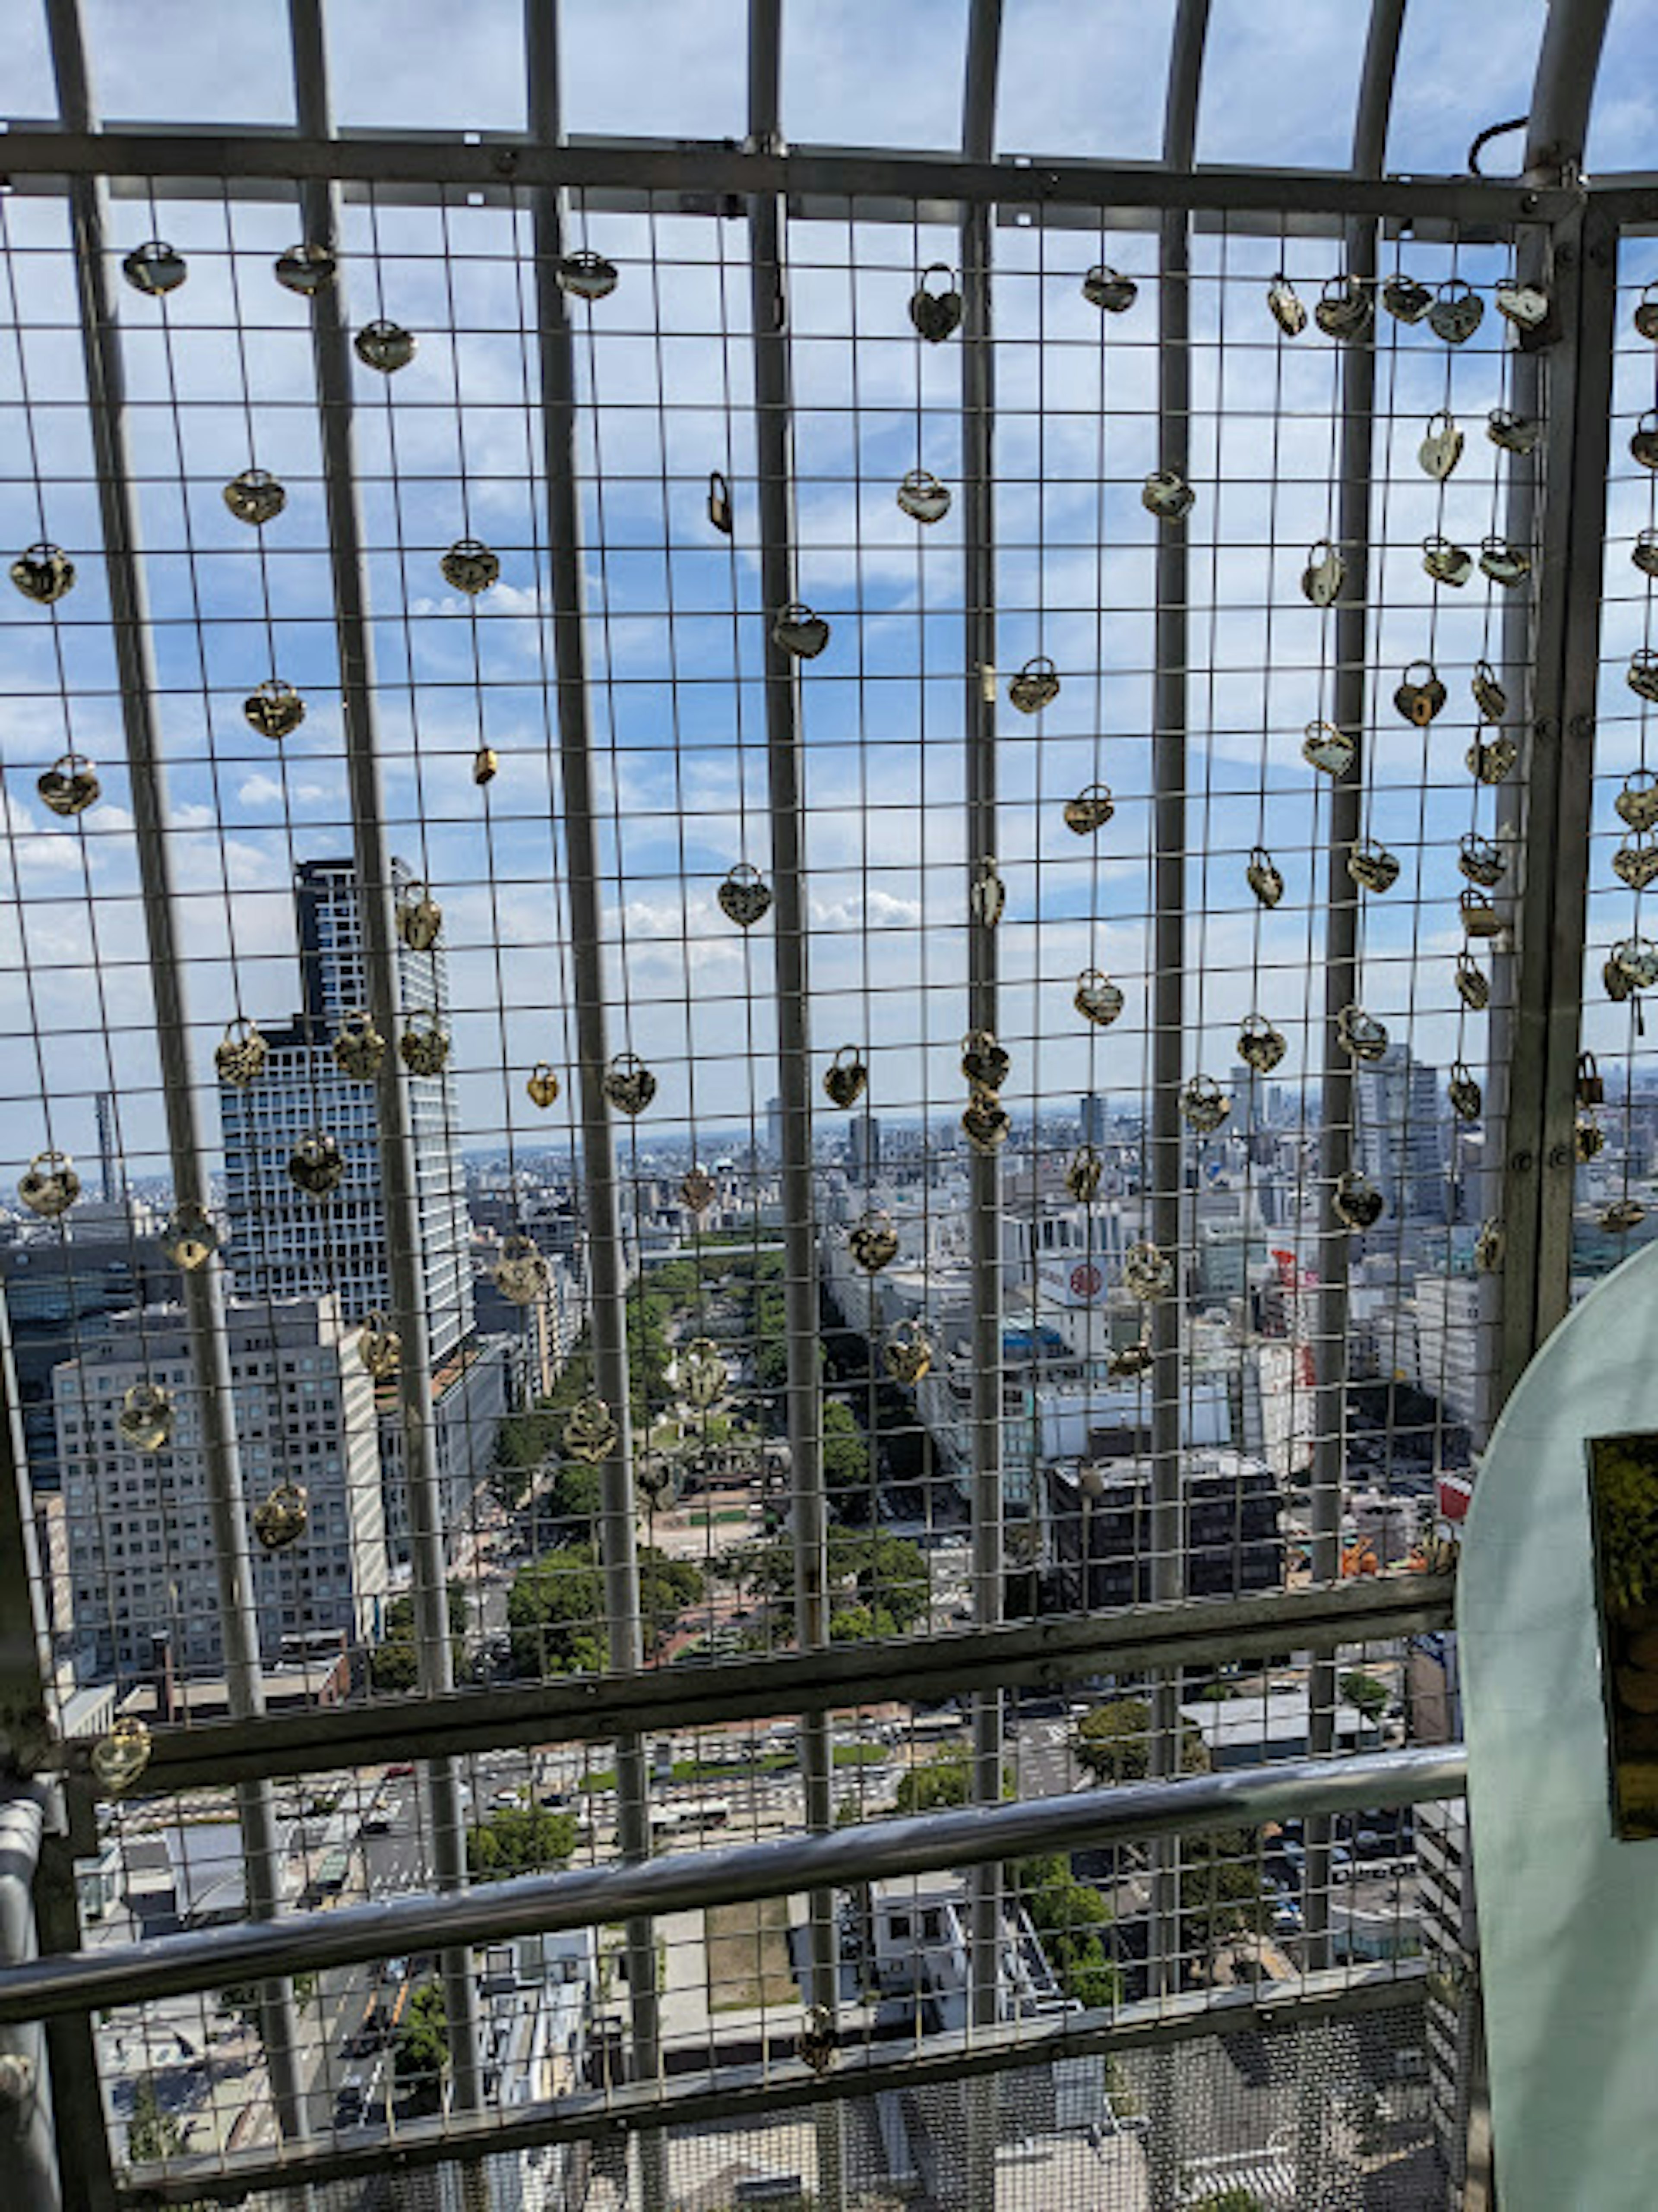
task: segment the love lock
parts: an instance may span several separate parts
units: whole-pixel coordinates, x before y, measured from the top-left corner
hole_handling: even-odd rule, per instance
[[[75,584],[76,572],[73,563],[58,546],[44,541],[27,548],[10,565],[9,574],[14,586],[23,596],[38,605],[51,605],[64,598]]]
[[[989,1030],[978,1030],[969,1032],[963,1040],[960,1063],[963,1074],[974,1087],[999,1092],[1005,1085],[1011,1070],[1011,1057]]]
[[[1029,659],[1009,682],[1009,700],[1016,708],[1025,714],[1034,714],[1048,706],[1059,695],[1061,683],[1053,660],[1040,655]]]
[[[1646,700],[1658,703],[1658,652],[1650,647],[1642,647],[1632,653],[1626,674],[1626,681],[1630,689]]]
[[[305,1534],[309,1521],[308,1493],[305,1486],[288,1479],[275,1487],[254,1509],[252,1517],[254,1534],[262,1548],[272,1552],[288,1548]]]
[[[442,1074],[451,1053],[451,1038],[440,1026],[435,1014],[428,1012],[413,1017],[399,1038],[398,1051],[404,1066],[412,1076],[428,1079]]]
[[[1633,323],[1637,334],[1650,341],[1658,341],[1658,283],[1649,283],[1644,288],[1633,313]]]
[[[1517,763],[1518,751],[1514,741],[1501,733],[1487,741],[1478,736],[1464,757],[1469,772],[1483,785],[1495,786],[1504,781]]]
[[[816,659],[824,649],[831,635],[829,623],[804,605],[793,602],[783,609],[774,622],[771,634],[774,642],[782,649],[800,659]]]
[[[1431,662],[1418,661],[1407,665],[1402,673],[1402,679],[1394,696],[1397,710],[1407,721],[1418,727],[1426,727],[1446,705],[1447,691]],[[1425,681],[1412,680],[1416,671],[1425,671]]]
[[[1649,526],[1641,529],[1631,549],[1631,561],[1639,571],[1651,578],[1658,579],[1658,529]]]
[[[165,241],[153,240],[133,248],[122,260],[122,274],[131,288],[150,297],[163,297],[179,288],[187,279],[187,265],[184,256]]]
[[[1640,834],[1658,827],[1658,772],[1643,768],[1631,772],[1614,801],[1615,811],[1628,827]]]
[[[1096,1026],[1107,1027],[1115,1022],[1123,1011],[1125,1001],[1121,989],[1103,972],[1090,968],[1080,975],[1073,994],[1073,1005],[1078,1012]]]
[[[1245,1018],[1241,1024],[1236,1050],[1239,1057],[1256,1073],[1269,1073],[1283,1060],[1288,1046],[1285,1039],[1262,1014],[1254,1012]]]
[[[248,1088],[263,1072],[268,1055],[268,1047],[255,1023],[246,1018],[239,1018],[228,1025],[222,1040],[215,1051],[216,1068],[221,1081],[238,1088]]]
[[[1606,1090],[1605,1082],[1599,1071],[1595,1054],[1586,1051],[1579,1054],[1576,1081],[1576,1101],[1582,1107],[1597,1107],[1605,1103]]]
[[[896,502],[902,512],[922,525],[934,525],[948,514],[952,501],[950,489],[927,471],[918,469],[909,471],[901,482],[896,493]]]
[[[1339,1011],[1336,1023],[1337,1042],[1353,1058],[1370,1062],[1381,1059],[1388,1048],[1388,1033],[1383,1024],[1357,1005],[1349,1005]]]
[[[931,1370],[934,1355],[932,1343],[926,1330],[916,1321],[907,1319],[897,1323],[889,1334],[883,1347],[883,1360],[889,1374],[896,1381],[912,1386],[922,1380]]]
[[[1640,1224],[1645,1218],[1646,1209],[1642,1203],[1630,1197],[1612,1201],[1602,1209],[1599,1217],[1600,1225],[1611,1233],[1619,1235],[1626,1234]]]
[[[1114,1381],[1126,1381],[1141,1378],[1151,1371],[1155,1357],[1151,1343],[1143,1337],[1115,1349],[1107,1358],[1108,1377]]]
[[[1479,566],[1483,573],[1494,582],[1506,588],[1512,588],[1522,582],[1531,571],[1532,563],[1529,555],[1501,537],[1493,535],[1482,541]]]
[[[476,786],[481,788],[492,782],[499,770],[499,757],[495,750],[487,744],[481,744],[475,752],[471,770],[472,779]]]
[[[177,1206],[167,1218],[161,1234],[161,1249],[169,1261],[185,1272],[196,1272],[207,1264],[221,1246],[219,1229],[203,1206],[192,1201]]]
[[[1489,441],[1498,447],[1521,456],[1528,455],[1536,448],[1541,435],[1541,422],[1534,418],[1523,417],[1506,410],[1492,410],[1487,418],[1486,434]]]
[[[274,476],[261,468],[248,467],[223,488],[222,499],[232,516],[252,527],[262,527],[282,514],[287,501],[286,489]]]
[[[385,1314],[377,1310],[369,1313],[358,1334],[358,1354],[361,1365],[376,1381],[388,1381],[398,1372],[402,1346],[400,1334],[392,1328]]]
[[[262,683],[243,702],[244,718],[256,732],[276,742],[293,733],[305,720],[306,709],[302,698],[294,686],[275,677]]]
[[[314,297],[332,282],[337,273],[337,258],[331,251],[321,244],[302,242],[287,250],[273,264],[276,280],[284,289],[304,297]]]
[[[993,1091],[975,1087],[961,1120],[962,1130],[975,1150],[987,1155],[995,1152],[1006,1140],[1011,1130],[1011,1120]]]
[[[1448,1087],[1448,1096],[1454,1113],[1457,1118],[1466,1122],[1478,1121],[1483,1111],[1483,1096],[1481,1087],[1465,1063],[1459,1060],[1454,1064]]]
[[[604,1095],[615,1109],[634,1117],[643,1112],[653,1099],[658,1088],[656,1077],[636,1055],[629,1051],[613,1057],[603,1079]]]
[[[1538,287],[1511,276],[1498,279],[1494,288],[1494,302],[1499,313],[1522,331],[1537,331],[1548,321],[1552,306],[1547,295]]]
[[[734,865],[715,894],[719,905],[727,919],[744,929],[750,927],[764,918],[773,904],[773,894],[756,867],[745,862]]]
[[[535,1303],[546,1289],[550,1277],[547,1260],[531,1239],[519,1232],[505,1237],[492,1272],[493,1280],[503,1297],[514,1304],[525,1307]]]
[[[1397,270],[1384,282],[1382,290],[1382,304],[1388,313],[1400,322],[1412,325],[1421,321],[1433,305],[1433,295],[1429,287]]]
[[[1005,910],[1006,891],[993,857],[986,856],[976,864],[969,892],[969,905],[971,919],[983,927],[994,928],[999,922]]]
[[[1189,1079],[1181,1093],[1180,1108],[1183,1117],[1193,1128],[1203,1134],[1212,1133],[1221,1127],[1230,1113],[1230,1102],[1216,1080],[1200,1073]]]
[[[922,273],[909,301],[909,317],[919,335],[928,343],[938,343],[948,338],[961,325],[963,310],[962,295],[950,281],[954,273],[946,263],[930,264]],[[945,286],[933,292],[927,289],[927,279],[937,273],[945,278]]]
[[[370,322],[355,334],[353,349],[363,364],[389,376],[407,366],[416,355],[418,343],[411,332],[390,320],[380,319]]]
[[[1658,410],[1649,410],[1640,417],[1637,429],[1630,439],[1630,453],[1638,464],[1649,470],[1658,470]]]
[[[1462,873],[1469,881],[1492,889],[1502,881],[1506,867],[1506,859],[1500,847],[1492,841],[1476,832],[1468,832],[1461,840],[1458,865]]]
[[[1175,1272],[1172,1261],[1154,1243],[1145,1239],[1131,1243],[1124,1254],[1122,1283],[1128,1294],[1140,1303],[1150,1304],[1168,1294],[1175,1287]]]
[[[1315,319],[1320,330],[1331,338],[1349,343],[1361,338],[1369,332],[1374,319],[1374,301],[1370,289],[1360,278],[1349,275],[1332,277],[1325,283],[1321,299],[1315,309]]]
[[[1455,974],[1455,988],[1464,1005],[1472,1012],[1483,1012],[1489,1007],[1491,995],[1491,981],[1464,948],[1457,955]]]
[[[345,1176],[345,1161],[333,1136],[316,1130],[304,1135],[290,1156],[288,1172],[297,1188],[315,1198],[325,1198],[337,1192]]]
[[[1484,315],[1484,302],[1461,279],[1452,279],[1440,286],[1434,302],[1428,313],[1429,326],[1448,344],[1460,345],[1465,343],[1479,327]]]
[[[1448,412],[1440,411],[1429,417],[1426,434],[1418,447],[1418,456],[1420,466],[1430,477],[1442,482],[1448,478],[1456,467],[1464,449],[1465,435]]]
[[[1333,544],[1326,538],[1314,543],[1300,580],[1303,596],[1314,605],[1321,609],[1329,607],[1336,599],[1345,574],[1345,564]]]
[[[377,1076],[385,1059],[386,1040],[375,1027],[372,1017],[366,1010],[357,1009],[347,1012],[331,1046],[332,1059],[345,1075],[355,1081],[372,1081]]]
[[[1507,711],[1508,701],[1506,691],[1498,681],[1493,665],[1481,659],[1476,662],[1471,680],[1471,691],[1482,720],[1494,723],[1501,721]]]
[[[598,1464],[614,1451],[619,1441],[619,1431],[608,1404],[602,1399],[592,1395],[583,1398],[572,1408],[564,1425],[563,1442],[567,1453],[589,1464]]]
[[[82,1184],[70,1155],[51,1148],[35,1155],[18,1182],[18,1195],[26,1207],[39,1218],[54,1220],[68,1212],[81,1194]]]
[[[92,763],[76,752],[66,753],[37,779],[36,789],[42,801],[52,812],[64,818],[74,817],[88,811],[100,798],[102,786]]]
[[[683,1203],[694,1213],[701,1214],[712,1206],[718,1194],[718,1188],[714,1177],[701,1169],[693,1169],[681,1180],[680,1194]]]
[[[727,480],[720,471],[715,471],[709,474],[707,505],[708,523],[718,532],[729,537],[734,533],[734,517],[733,506]]]
[[[1614,947],[1613,951],[1603,965],[1603,983],[1607,998],[1614,1003],[1625,1003],[1630,999],[1635,988],[1618,957],[1618,948]]]
[[[700,1410],[708,1410],[718,1404],[726,1394],[730,1380],[725,1360],[713,1340],[703,1335],[691,1340],[674,1363],[676,1386],[684,1401]]]
[[[1347,866],[1350,877],[1363,888],[1379,893],[1386,892],[1397,882],[1400,870],[1397,858],[1371,838],[1366,837],[1352,846],[1348,855]]]
[[[416,881],[406,886],[397,905],[395,918],[399,938],[407,948],[416,952],[429,951],[436,944],[442,927],[442,910],[423,883]]]
[[[1574,1121],[1574,1152],[1577,1162],[1587,1165],[1603,1152],[1606,1141],[1605,1133],[1597,1117],[1591,1112],[1580,1112]]]
[[[1658,843],[1647,834],[1633,834],[1624,840],[1612,863],[1614,872],[1627,886],[1638,892],[1649,888],[1658,877]]]
[[[857,1048],[848,1044],[838,1048],[823,1077],[823,1089],[832,1103],[841,1109],[850,1109],[865,1092],[868,1080],[868,1069]]]
[[[543,1111],[549,1109],[557,1101],[561,1088],[558,1077],[550,1063],[543,1061],[536,1064],[526,1079],[525,1091],[532,1103]]]
[[[490,588],[499,580],[501,565],[498,556],[483,542],[469,537],[458,541],[441,557],[439,567],[445,580],[453,588],[470,597],[478,596]]]
[[[1103,1162],[1098,1151],[1092,1144],[1084,1142],[1078,1149],[1066,1168],[1065,1179],[1067,1191],[1076,1203],[1085,1206],[1091,1204],[1097,1194],[1103,1170]]]
[[[608,258],[590,249],[579,249],[562,257],[556,265],[556,276],[562,289],[570,295],[592,303],[601,301],[616,290],[620,272]]]
[[[1267,305],[1275,322],[1285,336],[1293,338],[1304,332],[1308,319],[1307,311],[1288,277],[1281,273],[1274,277],[1266,292]]]
[[[1466,586],[1473,570],[1473,556],[1442,535],[1436,534],[1424,539],[1422,567],[1425,574],[1436,583],[1460,588]]]
[[[1078,836],[1087,836],[1096,832],[1109,822],[1114,812],[1114,802],[1108,787],[1094,783],[1064,805],[1064,817],[1067,826]]]
[[[1348,1170],[1339,1176],[1332,1194],[1332,1212],[1348,1230],[1362,1232],[1375,1225],[1385,1210],[1383,1196],[1360,1170]]]
[[[1176,523],[1184,520],[1195,502],[1195,491],[1177,471],[1165,468],[1151,472],[1145,480],[1141,495],[1142,506],[1150,513],[1163,521]]]
[[[818,2079],[825,2078],[835,2066],[840,2040],[833,2014],[826,2005],[814,2005],[808,2009],[797,2044],[798,2054]]]
[[[1254,848],[1245,872],[1247,882],[1260,903],[1268,909],[1275,908],[1281,902],[1284,890],[1284,878],[1265,848]]]
[[[1097,264],[1088,271],[1083,281],[1082,289],[1084,300],[1108,313],[1119,315],[1132,307],[1138,295],[1138,287],[1134,281],[1105,264]]]
[[[1474,939],[1494,939],[1503,934],[1504,924],[1502,917],[1483,891],[1469,888],[1459,895],[1459,915],[1466,936]]]
[[[848,1233],[848,1248],[852,1257],[859,1268],[871,1274],[882,1271],[896,1256],[899,1239],[885,1211],[876,1210],[865,1212]]]
[[[117,1720],[106,1735],[100,1738],[88,1754],[89,1768],[104,1795],[115,1797],[131,1787],[147,1769],[151,1755],[151,1739],[146,1723],[131,1715]]]
[[[1357,755],[1353,738],[1328,722],[1316,721],[1308,724],[1302,749],[1303,757],[1310,765],[1338,780],[1351,769]]]
[[[133,1384],[125,1394],[116,1425],[123,1440],[137,1452],[150,1456],[167,1449],[173,1437],[175,1423],[175,1406],[171,1394],[161,1386],[146,1380]]]

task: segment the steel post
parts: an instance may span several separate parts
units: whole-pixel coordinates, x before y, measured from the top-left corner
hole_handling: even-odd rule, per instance
[[[0,2026],[0,2149],[8,2173],[8,2199],[21,2212],[60,2212],[64,2203],[59,2179],[46,2034],[39,2022],[21,2021]],[[0,1960],[8,1965],[26,1963],[38,1955],[33,1891],[39,1857],[43,1826],[42,1796],[26,1785],[9,1796],[0,1796]]]

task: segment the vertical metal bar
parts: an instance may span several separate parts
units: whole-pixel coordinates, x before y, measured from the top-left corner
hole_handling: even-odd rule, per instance
[[[8,2200],[21,2212],[59,2212],[63,2203],[53,2130],[52,2105],[45,2033],[39,2021],[0,2027],[0,2154],[6,2160]],[[0,1964],[23,1964],[38,1954],[33,1893],[44,1830],[41,1795],[24,1784],[17,1794],[0,1801]]]
[[[355,431],[351,350],[342,276],[313,301],[313,340],[354,850],[369,1006],[376,1029],[390,1042],[401,1027],[392,862],[387,847],[377,721],[376,684]],[[411,1540],[412,1594],[422,1688],[429,1695],[453,1688],[440,1484],[432,1408],[430,1331],[422,1269],[417,1158],[408,1075],[397,1050],[387,1050],[376,1083],[376,1120],[393,1321],[403,1341],[398,1389]],[[483,2102],[477,1985],[466,1950],[445,1952],[441,1969],[455,2104],[476,2111]],[[290,26],[297,118],[301,129],[321,139],[333,135],[320,0],[290,0]],[[467,1880],[465,1818],[457,1762],[440,1758],[426,1764],[435,1877],[440,1888],[461,1887]],[[301,185],[307,239],[340,252],[338,189],[315,178]]]
[[[532,194],[531,209],[553,637],[578,1060],[576,1089],[589,1253],[592,1338],[595,1382],[616,1422],[618,1442],[602,1466],[599,1526],[610,1666],[636,1670],[642,1662],[625,1298],[627,1287],[615,1149],[603,1078],[610,1058],[602,954],[604,920],[593,790],[580,502],[576,485],[574,354],[565,298],[556,273],[564,249],[562,210],[557,189],[543,186]],[[661,2075],[660,2015],[653,1923],[639,1917],[628,1922],[625,1938],[635,2077],[653,2081]],[[525,27],[531,135],[541,145],[562,140],[558,31],[555,0],[525,0]],[[617,1836],[624,1860],[649,1856],[648,1787],[643,1743],[631,1734],[616,1739]],[[665,2147],[660,2130],[639,2136],[644,2212],[660,2212],[667,2194]]]
[[[156,678],[131,455],[124,366],[110,293],[106,244],[107,191],[100,179],[71,179],[69,189],[89,416],[121,704],[174,1205],[208,1208],[210,1196],[190,1059],[188,1015],[155,710]],[[228,1703],[234,1718],[257,1718],[265,1711],[227,1328],[225,1269],[216,1256],[203,1267],[181,1273],[219,1597]],[[270,1784],[256,1780],[237,1787],[249,1910],[253,1918],[273,1919],[281,1910],[283,1864]],[[261,2023],[275,2109],[283,2135],[302,2135],[306,2127],[291,1985],[273,1982],[263,1992]],[[77,0],[49,0],[47,19],[63,128],[82,133],[97,127]]]
[[[757,490],[774,909],[778,1095],[781,1102],[781,1162],[786,1340],[786,1408],[792,1475],[796,1638],[801,1650],[821,1649],[829,1642],[828,1522],[822,1451],[823,1409],[817,1309],[818,1253],[812,1170],[812,1112],[799,662],[771,636],[771,620],[795,597],[793,535],[793,388],[781,203],[762,194],[750,202],[751,325],[755,376]],[[752,0],[749,13],[749,130],[752,146],[771,148],[780,142],[781,0]],[[799,1735],[806,1826],[827,1833],[834,1820],[832,1719],[826,1712],[802,1717]],[[834,2015],[838,1995],[839,1938],[835,1892],[818,1888],[809,1896],[810,2001]],[[841,2106],[830,2103],[816,2113],[819,2202],[838,2212],[845,2202]]]

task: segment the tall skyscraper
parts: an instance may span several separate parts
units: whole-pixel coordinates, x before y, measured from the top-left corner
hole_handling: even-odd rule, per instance
[[[1415,1060],[1407,1045],[1393,1043],[1379,1060],[1354,1066],[1354,1162],[1382,1194],[1388,1211],[1382,1226],[1384,1233],[1395,1232],[1405,1222],[1435,1224],[1445,1221],[1446,1185],[1441,1126],[1443,1114],[1438,1070]]]
[[[355,867],[349,859],[301,863],[296,881],[301,1004],[285,1027],[259,1025],[270,1052],[261,1075],[246,1090],[222,1085],[221,1094],[230,1237],[227,1255],[239,1296],[288,1297],[337,1290],[348,1325],[391,1304],[375,1085],[348,1077],[333,1059],[332,1042],[348,1017],[367,1006],[367,990]],[[441,1359],[472,1331],[473,1309],[468,1233],[453,1084],[446,1074],[408,1078],[414,1133],[422,1277],[434,1358]],[[441,948],[418,953],[399,945],[397,955],[398,1019],[428,1012],[446,1022],[448,1001],[446,960]],[[332,1135],[345,1159],[345,1175],[337,1192],[323,1202],[296,1188],[287,1170],[295,1146],[312,1130]],[[394,889],[414,880],[405,863],[392,861]]]
[[[1089,1093],[1083,1096],[1080,1104],[1079,1121],[1081,1141],[1098,1146],[1104,1145],[1106,1127],[1106,1100],[1101,1094]]]
[[[849,1173],[854,1179],[868,1182],[878,1174],[880,1164],[880,1124],[878,1118],[865,1112],[853,1115],[848,1128],[847,1157]]]
[[[103,1200],[107,1204],[115,1204],[125,1195],[126,1182],[121,1159],[116,1096],[112,1091],[99,1091],[94,1097]]]

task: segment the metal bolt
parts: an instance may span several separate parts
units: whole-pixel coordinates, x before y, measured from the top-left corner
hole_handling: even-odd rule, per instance
[[[498,173],[507,175],[513,173],[517,168],[519,158],[517,150],[508,146],[497,149],[493,157],[493,166]]]
[[[1529,1173],[1535,1165],[1534,1156],[1531,1151],[1521,1149],[1510,1155],[1509,1166],[1512,1171],[1521,1174]]]
[[[1547,1156],[1547,1165],[1552,1170],[1560,1170],[1573,1164],[1572,1149],[1563,1144],[1557,1144],[1552,1146]]]

